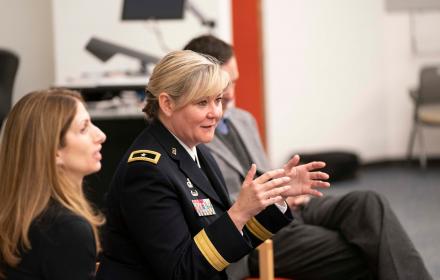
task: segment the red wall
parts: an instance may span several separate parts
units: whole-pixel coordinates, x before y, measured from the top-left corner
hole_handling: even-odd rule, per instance
[[[236,105],[239,107],[251,112],[257,120],[259,128],[264,144],[266,143],[265,124],[263,69],[263,57],[261,27],[261,4],[260,0],[232,0],[233,41],[234,48],[238,63],[240,76],[236,86]]]

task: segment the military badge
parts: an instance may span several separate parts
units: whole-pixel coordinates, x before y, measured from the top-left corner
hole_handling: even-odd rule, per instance
[[[208,216],[215,215],[216,213],[211,203],[210,199],[206,198],[207,199],[202,199],[192,200],[192,202],[196,211],[199,216]]]
[[[189,188],[193,188],[193,185],[189,178],[187,178],[187,182],[186,183]]]

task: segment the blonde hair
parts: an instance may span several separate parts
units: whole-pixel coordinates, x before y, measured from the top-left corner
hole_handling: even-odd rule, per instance
[[[194,101],[205,97],[209,97],[223,92],[229,83],[229,77],[227,73],[222,70],[218,60],[210,56],[201,54],[188,50],[182,51],[175,51],[166,55],[155,67],[146,88],[147,96],[147,103],[144,109],[147,119],[154,119],[158,117],[159,104],[158,103],[158,97],[160,93],[165,92],[171,96],[177,103],[178,107],[182,107]]]
[[[62,168],[56,165],[56,151],[65,145],[65,136],[76,114],[78,102],[84,102],[79,93],[75,91],[56,89],[33,92],[23,97],[12,109],[6,121],[0,145],[0,180],[1,184],[0,193],[0,259],[2,264],[14,267],[20,262],[21,258],[20,254],[21,250],[30,250],[31,246],[28,234],[31,224],[48,206],[49,202],[53,200],[89,222],[93,229],[98,251],[100,247],[97,227],[104,223],[103,216],[95,212],[86,200],[81,187],[77,185],[67,178]],[[5,276],[0,274],[0,278]]]

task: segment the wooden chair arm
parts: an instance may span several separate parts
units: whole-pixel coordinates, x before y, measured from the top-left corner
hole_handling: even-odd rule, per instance
[[[275,278],[274,273],[274,264],[273,249],[273,245],[272,240],[268,239],[267,239],[257,248],[259,252],[259,269],[260,277],[258,278],[247,278],[243,280],[291,280],[293,279],[283,278]]]

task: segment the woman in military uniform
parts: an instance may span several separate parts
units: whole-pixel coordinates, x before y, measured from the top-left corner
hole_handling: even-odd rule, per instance
[[[118,166],[106,200],[107,222],[104,232],[103,241],[104,252],[97,279],[228,279],[224,269],[244,256],[264,240],[268,238],[293,219],[283,198],[303,194],[321,195],[314,187],[325,187],[329,184],[321,181],[327,174],[304,168],[299,170],[301,174],[287,172],[283,169],[273,170],[255,178],[256,166],[252,165],[245,179],[237,201],[231,205],[224,181],[218,166],[203,144],[213,140],[215,128],[222,114],[222,93],[229,83],[229,78],[215,59],[189,51],[176,51],[165,56],[155,68],[147,86],[147,102],[144,111],[150,124],[135,140]],[[293,168],[293,163],[286,170]]]

